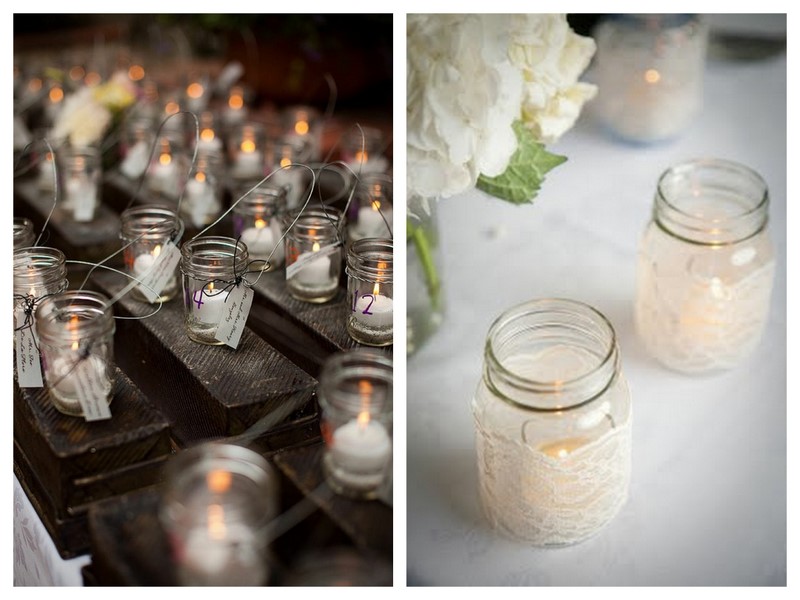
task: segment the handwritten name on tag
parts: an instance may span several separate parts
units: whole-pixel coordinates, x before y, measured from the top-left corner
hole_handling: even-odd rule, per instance
[[[287,280],[293,277],[308,264],[322,257],[329,256],[338,250],[341,244],[337,242],[337,243],[320,248],[319,251],[301,254],[293,264],[286,266],[286,278]]]
[[[238,345],[246,323],[253,300],[253,290],[243,284],[240,284],[232,289],[226,300],[219,325],[215,337],[216,339],[235,349]]]
[[[16,359],[18,385],[22,388],[42,388],[43,384],[40,356],[34,337],[33,327],[25,327],[20,329],[25,322],[25,312],[20,308],[15,311]]]
[[[176,245],[171,241],[167,241],[150,269],[145,275],[140,278],[143,284],[139,286],[140,290],[150,302],[155,302],[166,285],[175,274],[175,270],[181,258],[180,252]]]
[[[105,374],[105,367],[102,361],[89,357],[79,362],[71,374],[74,378],[76,393],[86,421],[94,421],[110,419],[111,415],[108,399],[111,383]]]

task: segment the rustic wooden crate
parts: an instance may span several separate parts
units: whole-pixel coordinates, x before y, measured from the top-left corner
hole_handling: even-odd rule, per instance
[[[200,344],[189,339],[185,331],[182,300],[178,298],[164,304],[156,315],[140,320],[118,319],[115,340],[116,361],[169,419],[173,436],[181,447],[206,439],[242,435],[252,427],[264,432],[288,422],[298,421],[296,443],[303,443],[309,436],[308,417],[313,419],[318,412],[314,395],[316,381],[248,328],[244,330],[238,349]],[[93,275],[92,286],[111,297],[124,287],[126,280],[120,275],[106,272]],[[151,313],[154,308],[125,295],[115,306],[115,314],[122,316],[139,316]],[[283,441],[291,444],[288,433]],[[317,426],[314,437],[319,437]]]

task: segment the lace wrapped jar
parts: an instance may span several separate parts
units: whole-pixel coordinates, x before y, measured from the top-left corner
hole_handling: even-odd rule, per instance
[[[284,230],[283,217],[287,210],[286,188],[273,184],[268,179],[250,192],[250,187],[240,189],[239,199],[233,209],[233,221],[234,237],[239,237],[247,247],[251,260],[264,261],[263,265],[253,265],[264,270],[274,270],[283,266],[285,259],[283,236]]]
[[[123,256],[128,273],[134,277],[146,283],[151,289],[141,285],[134,287],[131,291],[132,296],[142,302],[156,303],[169,301],[177,295],[178,287],[177,269],[173,268],[170,273],[155,279],[150,271],[158,268],[156,264],[161,253],[168,241],[177,244],[178,236],[183,230],[182,222],[173,210],[158,206],[145,206],[128,208],[121,215],[121,239],[124,246]],[[156,290],[155,285],[161,288]]]
[[[485,515],[496,531],[538,546],[574,544],[594,534],[617,514],[628,495],[631,466],[631,404],[627,384],[622,374],[615,334],[611,325],[597,310],[576,301],[553,299],[533,300],[508,310],[493,323],[486,338],[483,376],[471,405],[475,422],[480,496]]]
[[[224,313],[225,301],[237,277],[245,273],[249,257],[246,245],[231,238],[225,237],[208,236],[195,238],[184,243],[181,248],[181,268],[184,295],[185,323],[188,337],[194,341],[209,345],[223,345],[224,342],[216,339],[217,330]]]
[[[14,250],[29,247],[33,245],[35,241],[35,236],[33,224],[29,219],[23,218],[14,218],[13,228],[14,236]]]
[[[768,317],[775,267],[774,249],[767,229],[769,199],[767,185],[759,175],[743,165],[723,160],[707,159],[686,162],[669,169],[658,180],[652,219],[646,228],[639,245],[635,310],[636,328],[648,351],[667,367],[689,373],[698,373],[733,367],[751,353],[759,342]]]
[[[115,370],[113,352],[113,337],[115,330],[112,308],[108,304],[108,298],[99,293],[82,290],[71,290],[47,297],[39,305],[36,311],[36,327],[43,361],[45,378],[50,396],[56,409],[65,414],[73,416],[82,416],[88,421],[110,418],[109,410],[115,379]]]
[[[159,519],[170,543],[173,563],[176,567],[178,583],[185,586],[258,586],[267,584],[270,574],[268,556],[268,526],[278,513],[278,481],[272,468],[262,456],[244,447],[211,441],[183,451],[170,460],[165,470],[163,493],[159,507]]]
[[[307,208],[301,212],[296,210],[285,214],[284,221],[287,231],[285,239],[287,289],[292,297],[302,301],[313,303],[324,303],[335,297],[338,290],[342,263],[342,249],[338,234],[338,224],[341,218],[341,212],[329,207],[324,209],[320,208]]]
[[[348,296],[350,300],[350,312],[347,318],[347,330],[352,339],[360,343],[372,346],[386,346],[393,343],[393,243],[390,239],[364,238],[352,244],[347,253]]]

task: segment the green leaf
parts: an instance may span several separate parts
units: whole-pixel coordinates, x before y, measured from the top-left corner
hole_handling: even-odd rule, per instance
[[[531,203],[536,196],[543,182],[546,173],[567,160],[565,156],[556,155],[547,151],[544,145],[536,141],[533,135],[524,125],[521,121],[515,121],[513,126],[518,142],[518,148],[512,156],[507,168],[501,175],[494,177],[478,176],[477,188],[495,197],[517,204]]]

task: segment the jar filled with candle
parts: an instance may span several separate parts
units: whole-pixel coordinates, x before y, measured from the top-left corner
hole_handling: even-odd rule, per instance
[[[28,247],[33,245],[35,241],[35,234],[32,222],[26,218],[14,218],[13,228],[14,234],[14,250]]]
[[[625,140],[648,143],[673,138],[685,130],[702,106],[703,96],[703,80],[707,40],[707,28],[703,20],[696,15],[678,14],[642,14],[638,15],[615,15],[602,21],[596,28],[594,36],[597,44],[596,77],[599,88],[596,108],[605,126],[615,135]]]
[[[180,136],[175,131],[170,134],[161,134],[156,143],[156,150],[153,152],[146,176],[147,186],[150,193],[165,200],[172,201],[178,200],[186,171],[184,164],[184,158]]]
[[[99,149],[92,147],[82,147],[62,146],[56,155],[59,162],[59,176],[62,181],[60,206],[75,222],[88,222],[94,220],[95,212],[100,203],[100,185],[102,174]]]
[[[180,214],[192,228],[199,229],[215,221],[222,211],[223,196],[224,192],[223,177],[224,162],[222,154],[215,150],[209,150],[198,145],[195,163],[186,185],[180,206]]]
[[[341,146],[341,160],[347,164],[354,172],[360,175],[385,173],[389,166],[388,160],[382,155],[386,149],[385,136],[380,129],[372,127],[357,127],[353,126],[343,138]]]
[[[338,290],[342,263],[342,246],[337,229],[341,216],[341,212],[330,207],[307,208],[301,212],[297,210],[288,212],[284,218],[284,225],[287,230],[285,240],[287,289],[294,298],[311,303],[323,303],[335,297]]]
[[[286,212],[286,188],[272,184],[270,180],[262,183],[255,189],[247,193],[250,188],[240,190],[240,198],[233,208],[233,219],[234,237],[238,237],[247,246],[250,260],[265,261],[262,266],[257,264],[253,267],[261,267],[265,270],[274,270],[283,266],[285,258],[285,254],[283,238],[284,228],[283,218]]]
[[[23,388],[43,388],[42,368],[38,343],[35,338],[35,316],[38,305],[47,297],[64,291],[68,286],[66,262],[65,255],[59,249],[44,247],[27,247],[14,250],[13,266],[14,318],[15,334],[14,338],[16,377],[18,385]]]
[[[542,299],[521,304],[506,311],[490,327],[485,345],[483,375],[471,404],[476,430],[479,491],[484,513],[492,527],[505,535],[539,546],[572,544],[588,538],[613,519],[627,499],[631,468],[631,403],[627,384],[623,376],[615,334],[608,320],[593,308],[572,300]]]
[[[54,160],[54,153],[48,150],[39,156],[38,173],[37,184],[39,189],[52,194],[54,189],[56,178],[56,173],[53,162]],[[43,133],[41,137],[45,137]]]
[[[197,117],[197,123],[192,119],[187,119],[189,127],[188,135],[191,141],[191,148],[196,144],[198,151],[215,152],[222,153],[223,147],[221,136],[221,128],[217,115],[212,111],[203,111]]]
[[[272,174],[269,181],[285,187],[287,194],[287,205],[289,209],[297,208],[304,203],[309,191],[306,187],[306,178],[309,170],[301,166],[290,166],[294,165],[306,165],[310,160],[310,147],[297,138],[287,137],[280,137],[266,141],[266,166],[268,173]]]
[[[348,227],[348,237],[351,242],[364,238],[373,237],[388,238],[392,237],[393,223],[392,196],[392,182],[390,177],[386,175],[367,175],[358,183],[352,209],[352,219]]]
[[[140,301],[154,303],[169,301],[178,293],[177,264],[167,256],[161,257],[162,252],[168,247],[176,253],[177,238],[183,231],[182,222],[174,210],[165,207],[144,205],[127,209],[121,215],[121,239],[124,247],[123,256],[128,273],[145,284],[134,287],[131,291],[132,296]],[[160,263],[166,260],[171,267]]]
[[[248,108],[245,99],[245,91],[243,87],[239,86],[233,86],[230,90],[225,108],[222,113],[222,120],[227,129],[231,129],[242,124],[247,119],[248,113]]]
[[[113,355],[113,338],[115,327],[112,310],[106,297],[99,293],[82,290],[72,290],[49,296],[41,301],[36,311],[36,326],[44,368],[44,375],[49,393],[56,409],[65,414],[73,416],[82,416],[87,420],[95,420],[110,417],[109,409],[115,380],[115,369]]]
[[[225,301],[238,276],[243,275],[248,268],[249,257],[246,245],[228,237],[207,236],[195,238],[184,243],[181,248],[181,268],[183,286],[186,328],[188,337],[194,341],[210,345],[222,345],[225,343],[215,338],[219,324],[224,315]]]
[[[165,469],[163,491],[159,507],[159,519],[169,541],[178,583],[184,586],[256,586],[268,584],[270,577],[268,527],[278,513],[278,481],[272,468],[262,456],[244,447],[211,441],[182,451],[172,458]]]
[[[151,116],[135,115],[126,119],[125,123],[123,140],[120,146],[122,158],[120,165],[120,172],[128,178],[134,180],[139,178],[147,169],[150,162],[150,157],[155,137],[156,124]]]
[[[286,137],[300,143],[300,145],[306,147],[309,161],[319,161],[322,157],[322,139],[323,121],[320,112],[312,106],[297,105],[285,108],[282,112],[282,118]]]
[[[347,320],[347,331],[356,342],[372,346],[385,346],[393,343],[393,245],[391,239],[365,238],[352,243],[347,253],[348,296],[350,300],[350,310]]]
[[[649,352],[666,366],[686,373],[698,373],[731,368],[753,352],[759,342],[768,318],[775,267],[775,253],[767,227],[769,195],[767,185],[759,175],[745,166],[725,160],[706,159],[689,161],[668,169],[658,180],[652,217],[639,244],[635,320],[638,332]]]
[[[229,140],[229,150],[230,172],[231,177],[238,180],[250,180],[257,181],[265,176],[265,158],[266,134],[263,124],[254,122],[247,122],[232,130]]]
[[[351,497],[365,499],[375,498],[383,486],[391,480],[392,439],[393,365],[389,357],[370,350],[352,350],[335,354],[326,361],[320,374],[317,393],[322,415],[321,431],[326,445],[323,463],[329,485],[337,493]]]

